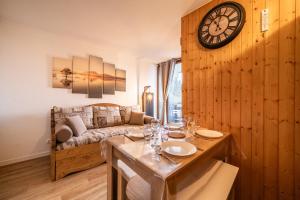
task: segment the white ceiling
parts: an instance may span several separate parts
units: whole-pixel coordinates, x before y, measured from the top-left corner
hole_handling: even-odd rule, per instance
[[[105,42],[115,47],[123,49],[135,53],[138,57],[142,57],[158,61],[173,57],[180,57],[180,21],[182,16],[199,7],[210,0],[0,0],[0,17],[6,18],[51,32],[79,38],[101,45]]]

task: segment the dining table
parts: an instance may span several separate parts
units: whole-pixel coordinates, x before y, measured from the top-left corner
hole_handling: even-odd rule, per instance
[[[205,165],[212,160],[221,160],[227,163],[229,156],[231,134],[223,132],[223,136],[221,137],[212,139],[193,135],[194,134],[187,134],[185,138],[179,140],[188,142],[194,145],[197,150],[193,155],[181,157],[171,155],[164,153],[158,154],[151,146],[149,142],[143,139],[135,140],[132,139],[123,135],[115,136],[107,139],[106,143],[107,177],[107,200],[117,199],[118,195],[118,167],[117,161],[120,160],[128,166],[138,175],[151,185],[151,199],[155,200],[176,199],[176,193],[178,192],[184,187],[190,184],[200,173],[201,166]]]

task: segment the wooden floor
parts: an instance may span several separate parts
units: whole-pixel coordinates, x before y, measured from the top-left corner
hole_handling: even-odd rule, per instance
[[[11,199],[26,200],[30,199],[41,200],[48,200],[52,199],[57,200],[70,200],[68,199],[77,200],[81,199],[88,200],[105,200],[106,198],[107,185],[106,164],[102,164],[101,166],[88,170],[70,175],[56,182],[52,182],[50,178],[50,161],[49,157],[44,157],[33,160],[7,166],[0,167],[0,199]]]

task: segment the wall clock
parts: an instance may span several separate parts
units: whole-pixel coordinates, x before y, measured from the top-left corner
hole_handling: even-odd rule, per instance
[[[212,9],[205,15],[200,24],[198,30],[198,39],[201,45],[205,47],[210,49],[214,49],[222,47],[230,42],[239,34],[242,29],[245,22],[245,10],[242,5],[235,2],[226,2],[221,4],[220,4]]]

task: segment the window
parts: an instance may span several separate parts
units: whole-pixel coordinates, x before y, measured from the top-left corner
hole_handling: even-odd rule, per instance
[[[181,63],[177,63],[175,66],[174,73],[174,77],[172,82],[170,86],[171,87],[169,92],[168,99],[168,122],[177,122],[182,116],[182,76]]]

